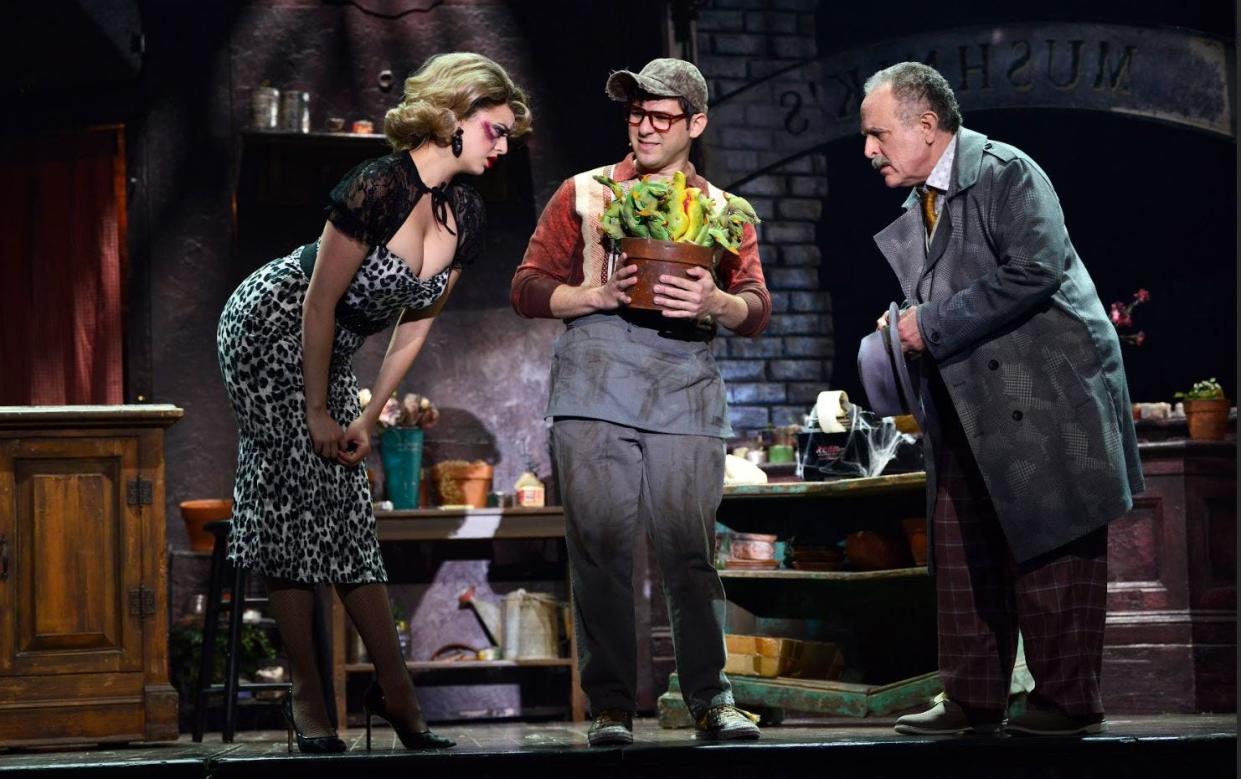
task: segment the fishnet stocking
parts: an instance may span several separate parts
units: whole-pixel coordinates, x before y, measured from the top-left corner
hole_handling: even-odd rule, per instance
[[[290,664],[294,721],[299,731],[306,737],[326,736],[334,734],[327,713],[314,640],[314,585],[268,576],[264,580],[272,614],[276,620],[283,645]]]
[[[337,584],[336,589],[347,612],[364,643],[375,667],[378,682],[384,694],[387,712],[392,721],[417,733],[427,728],[399,645],[386,586],[381,583]]]

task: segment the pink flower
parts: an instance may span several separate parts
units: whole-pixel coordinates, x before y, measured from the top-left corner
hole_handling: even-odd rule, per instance
[[[378,422],[383,426],[388,427],[397,426],[401,420],[402,411],[400,403],[394,398],[389,398],[385,403],[383,408],[380,413]]]
[[[1117,330],[1130,327],[1133,325],[1132,312],[1135,307],[1150,300],[1150,292],[1144,288],[1139,288],[1134,294],[1131,302],[1127,304],[1117,301],[1110,304],[1109,319]],[[1145,332],[1134,334],[1119,335],[1120,341],[1140,346],[1145,340]]]

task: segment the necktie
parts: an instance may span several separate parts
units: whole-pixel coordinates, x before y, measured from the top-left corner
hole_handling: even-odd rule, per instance
[[[935,206],[939,191],[928,186],[921,197],[921,204],[924,223],[928,237],[932,235],[934,232],[938,217]]]

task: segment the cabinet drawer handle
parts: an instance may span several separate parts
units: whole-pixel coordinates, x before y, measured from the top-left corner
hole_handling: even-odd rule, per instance
[[[6,535],[0,534],[0,581],[7,580],[9,571],[9,549]]]

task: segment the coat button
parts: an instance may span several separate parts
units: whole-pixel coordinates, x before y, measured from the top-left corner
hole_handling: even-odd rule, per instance
[[[993,144],[990,142],[988,142],[984,144],[984,149],[990,150],[991,149]]]
[[[988,362],[987,367],[991,370],[997,370],[999,366],[998,360],[993,359]]]
[[[1014,410],[1012,413],[1012,419],[1015,421],[1021,421],[1023,417],[1023,413],[1019,410]]]
[[[936,331],[932,331],[930,335],[931,341],[937,343],[940,341],[940,334]]]

